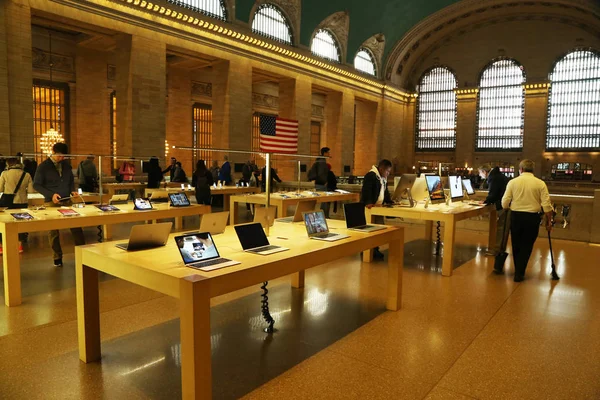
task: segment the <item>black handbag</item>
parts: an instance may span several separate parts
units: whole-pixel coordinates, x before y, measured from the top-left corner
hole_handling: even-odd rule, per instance
[[[14,193],[11,194],[7,193],[3,193],[1,197],[0,198],[0,207],[7,207],[9,208],[13,206],[14,202],[14,197],[15,195],[18,191],[27,172],[23,172],[20,179],[17,184],[15,188]]]

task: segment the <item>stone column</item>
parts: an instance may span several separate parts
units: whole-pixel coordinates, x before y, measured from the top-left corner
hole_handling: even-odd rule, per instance
[[[457,112],[456,135],[455,168],[465,167],[465,163],[472,167],[475,161],[473,156],[475,149],[475,139],[477,100],[477,93],[474,91],[470,92],[464,91],[457,94]],[[478,167],[475,164],[474,168]]]
[[[193,131],[193,103],[191,97],[192,84],[190,72],[183,69],[173,68],[169,68],[168,75],[167,91],[168,93],[166,122],[166,138],[170,146],[181,146],[190,147],[193,143],[192,139]],[[170,148],[169,153],[169,157],[176,157],[178,161],[182,162],[182,168],[190,178],[195,166],[192,166],[193,152],[184,150],[178,150]],[[170,160],[165,160],[165,163],[170,162]],[[210,164],[206,166],[210,169]]]
[[[8,122],[10,133],[10,140],[3,143],[2,152],[9,154],[20,152],[34,152],[33,112],[32,86],[33,82],[31,18],[31,11],[27,1],[21,0],[8,0],[1,5],[4,22],[4,35],[0,30],[0,36],[3,40],[6,48],[6,55],[0,57],[0,102],[8,97],[8,108],[0,107],[3,111],[8,109],[8,121],[4,123],[4,128]],[[3,90],[2,67],[6,68],[4,74],[8,88]],[[9,130],[3,130],[1,134],[7,134]],[[5,63],[1,62],[6,56]],[[0,43],[0,49],[4,46]]]
[[[524,134],[522,159],[532,159],[535,163],[535,175],[539,177],[544,176],[549,177],[550,173],[550,165],[546,165],[544,154],[546,146],[547,111],[548,107],[548,88],[534,88],[526,90],[525,101]]]
[[[378,117],[378,104],[374,102],[361,100],[355,101],[356,109],[356,121],[354,147],[354,161],[353,174],[361,176],[367,173],[371,168],[371,166],[377,164],[380,154],[378,154],[378,145],[381,123]]]
[[[117,41],[116,57],[117,111],[117,149],[118,155],[128,156],[132,155],[146,157],[154,155],[162,159],[165,151],[166,109],[165,103],[166,85],[166,44],[138,36],[130,36],[122,35]]]

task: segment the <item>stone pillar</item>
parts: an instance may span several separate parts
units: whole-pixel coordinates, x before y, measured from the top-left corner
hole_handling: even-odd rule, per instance
[[[6,19],[6,6],[0,6],[0,154],[8,155],[10,152],[10,124],[8,74],[7,63],[7,42]]]
[[[165,105],[166,83],[166,44],[138,36],[130,36],[122,35],[117,41],[116,57],[117,135],[117,152],[119,156],[141,156],[146,157],[154,155],[162,159],[165,151],[166,109]]]
[[[224,61],[214,65],[213,98],[213,147],[218,148],[240,150],[251,150],[252,126],[252,68],[249,61],[240,58],[233,61]],[[244,154],[235,154],[231,153],[229,160],[232,164],[245,162],[249,156]],[[213,158],[222,162],[224,153],[215,153]]]
[[[373,165],[377,164],[380,155],[378,151],[378,145],[381,123],[378,117],[378,104],[374,102],[361,100],[355,101],[356,109],[356,119],[354,147],[354,163],[353,174],[361,176],[367,173]]]
[[[332,165],[332,171],[338,176],[350,175],[344,172],[344,166],[350,166],[350,174],[352,171],[354,158],[353,154],[354,150],[354,110],[355,98],[353,92],[344,90],[344,92],[332,92],[328,93],[325,107],[326,123],[325,139],[322,145],[330,148],[332,157],[328,162]]]
[[[338,146],[341,146],[341,151],[337,154],[337,158],[341,158],[342,166],[349,165],[353,171],[354,169],[354,159],[355,123],[355,100],[354,91],[347,89],[345,89],[343,93],[341,115],[341,129],[339,138],[341,142]],[[335,176],[339,176],[337,172]]]
[[[390,160],[394,165],[393,173],[398,174],[406,172],[412,168],[412,163],[414,143],[414,131],[407,123],[408,103],[398,100],[384,97],[381,103],[381,134],[379,140],[379,158],[385,158]]]
[[[475,161],[473,156],[475,149],[475,136],[477,108],[477,93],[473,91],[469,93],[461,93],[457,94],[457,111],[456,134],[455,167],[459,168],[463,167],[467,164],[476,168]]]
[[[302,154],[306,155],[310,153],[311,118],[312,112],[312,90],[311,83],[307,77],[300,76],[296,79],[286,79],[279,82],[279,116],[288,119],[297,120],[299,133],[298,142],[298,154]],[[298,178],[298,161],[307,165],[307,170],[315,160],[306,158],[298,159],[295,158],[283,159],[277,161],[277,172],[282,180],[289,180],[296,181]]]
[[[1,63],[4,56],[0,56],[0,102],[8,97],[8,108],[1,107],[2,111],[8,109],[8,118],[4,125],[9,124],[10,134],[10,139],[7,144],[3,144],[2,153],[12,154],[18,152],[33,152],[34,148],[32,83],[33,85],[32,65],[31,11],[27,1],[21,0],[7,0],[1,6],[4,19],[4,35],[0,35],[4,40],[6,48],[5,64]],[[2,91],[2,73],[1,69],[4,64],[6,67],[5,78],[7,82],[7,90]],[[6,134],[8,130],[1,133]]]
[[[527,89],[525,99],[524,135],[523,140],[523,148],[522,159],[532,159],[535,163],[535,175],[539,177],[543,175],[548,178],[550,174],[550,165],[546,165],[544,154],[546,146],[546,133],[547,119],[548,97],[548,88],[538,88],[534,89]]]
[[[193,127],[193,102],[191,98],[192,83],[190,74],[187,70],[175,68],[169,68],[168,75],[167,91],[168,93],[166,122],[166,138],[170,146],[178,146],[191,147],[192,143]],[[185,172],[190,178],[195,166],[192,165],[193,151],[170,149],[169,151],[169,157],[175,157],[180,161]],[[165,160],[165,164],[171,160]]]

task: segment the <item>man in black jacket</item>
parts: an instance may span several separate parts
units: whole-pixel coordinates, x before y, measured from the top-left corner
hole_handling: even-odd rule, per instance
[[[387,180],[392,168],[392,163],[386,159],[382,159],[377,166],[373,166],[371,170],[364,176],[362,189],[361,192],[361,201],[369,209],[375,206],[392,203],[391,197],[387,187]],[[373,256],[376,259],[383,259],[383,256],[378,247],[374,249]],[[383,224],[383,217],[379,217],[380,220],[375,222]]]
[[[489,248],[485,255],[491,256],[495,256],[499,253],[505,251],[502,247],[502,240],[505,235],[508,235],[510,228],[510,219],[506,219],[510,210],[503,210],[501,200],[504,195],[508,181],[507,177],[503,173],[502,174],[497,166],[490,170],[490,166],[483,166],[479,167],[479,173],[482,178],[486,180],[488,189],[488,195],[484,201],[486,205],[492,204],[496,206],[497,213],[498,217],[497,224],[496,242],[493,248]]]
[[[326,157],[330,157],[330,148],[326,147],[322,147],[320,151],[322,157],[318,157],[315,162],[311,167],[307,175],[309,181],[315,181],[315,191],[327,191],[328,176],[329,170],[327,166],[327,162]],[[321,208],[324,212],[327,219],[329,217],[330,203],[326,202],[321,203]]]
[[[72,205],[70,200],[61,202],[59,199],[78,195],[75,189],[74,178],[71,165],[64,157],[68,152],[68,146],[64,143],[56,143],[53,147],[53,154],[39,165],[36,171],[33,183],[34,189],[44,196],[47,207],[59,207],[65,205]],[[49,241],[54,253],[54,266],[58,267],[62,267],[62,250],[60,242],[59,230],[51,230],[49,233]],[[75,245],[85,245],[85,240],[82,228],[71,228]]]

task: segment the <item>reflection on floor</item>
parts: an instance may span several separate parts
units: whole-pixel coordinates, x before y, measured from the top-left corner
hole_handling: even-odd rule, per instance
[[[263,333],[258,286],[212,300],[213,397],[219,399],[339,399],[440,399],[501,398],[505,399],[570,398],[600,398],[600,341],[595,333],[600,331],[600,270],[596,267],[600,249],[583,243],[560,241],[554,243],[559,274],[563,278],[557,283],[549,281],[549,257],[547,240],[538,239],[524,283],[512,283],[512,263],[508,261],[505,276],[491,274],[493,259],[484,256],[486,237],[464,230],[457,237],[454,276],[446,279],[439,274],[441,259],[432,254],[432,245],[422,240],[424,229],[410,226],[406,232],[403,309],[395,313],[385,311],[386,263],[361,264],[358,255],[309,270],[305,289],[291,289],[287,277],[270,282],[269,300],[278,331],[271,337]],[[32,234],[22,260],[24,305],[14,308],[0,307],[0,399],[100,399],[171,399],[181,397],[178,301],[105,275],[100,286],[103,362],[86,365],[78,361],[72,242],[68,232],[62,237],[65,244],[65,266],[59,270],[51,266],[51,253],[44,234]],[[122,239],[129,233],[126,225],[115,230],[116,237]],[[95,229],[85,229],[89,243],[97,239]],[[197,226],[197,220],[185,221],[188,227]]]

